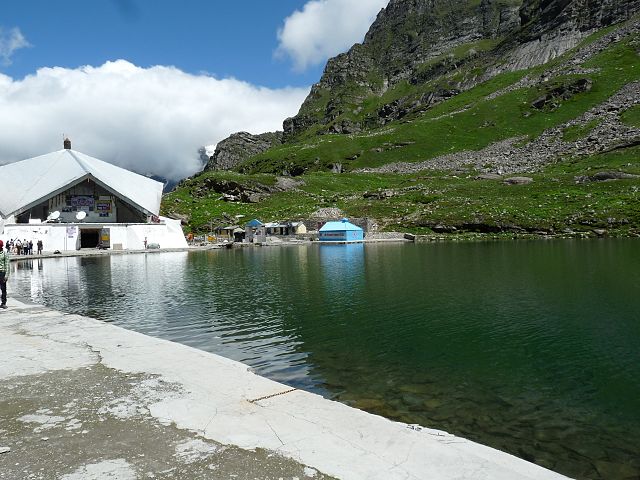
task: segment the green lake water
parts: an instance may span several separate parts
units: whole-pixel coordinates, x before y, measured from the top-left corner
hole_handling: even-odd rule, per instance
[[[400,421],[445,430],[513,454],[578,479],[640,479],[640,241],[628,239],[426,244],[318,245],[19,261],[9,292],[61,310],[88,315],[141,332],[190,345],[250,364],[262,375]]]

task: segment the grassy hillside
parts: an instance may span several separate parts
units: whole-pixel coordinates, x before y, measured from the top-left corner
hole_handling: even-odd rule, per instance
[[[304,176],[305,185],[294,191],[276,193],[256,204],[220,201],[219,194],[211,193],[202,197],[193,197],[193,189],[198,188],[199,180],[188,181],[181,188],[165,197],[162,208],[165,214],[186,213],[190,215],[190,225],[194,232],[207,231],[210,220],[215,224],[230,223],[226,218],[244,214],[245,221],[251,218],[270,220],[305,219],[319,207],[339,207],[349,216],[375,218],[385,230],[430,234],[435,231],[531,233],[540,232],[562,234],[566,228],[578,233],[606,228],[611,235],[640,234],[640,178],[596,182],[576,183],[575,177],[603,171],[618,170],[640,175],[640,146],[600,155],[559,161],[533,176],[534,181],[527,185],[507,185],[498,179],[486,180],[476,179],[475,172],[456,173],[434,172],[410,175],[348,173],[339,175],[317,171]],[[276,177],[266,174],[250,176],[227,172],[206,174],[242,182],[262,182],[272,185]]]
[[[301,107],[289,136],[303,139],[320,132],[332,131],[345,121],[369,127],[377,124],[377,110],[390,102],[418,99],[421,95],[441,89],[456,89],[459,83],[483,74],[488,66],[483,57],[509,36],[523,0],[464,0],[453,2],[442,0],[391,1],[385,12],[378,17],[367,34],[363,43],[355,45],[346,53],[329,60],[323,75]],[[466,63],[466,69],[457,68]],[[453,74],[444,78],[447,71]]]
[[[546,166],[529,175],[534,182],[523,185],[506,185],[502,178],[477,180],[479,172],[470,166],[454,170],[426,171],[410,174],[355,173],[356,169],[379,166],[396,162],[419,162],[449,153],[479,150],[502,140],[517,137],[521,145],[539,136],[548,128],[562,125],[607,100],[624,86],[640,79],[640,40],[634,36],[624,38],[583,63],[578,73],[559,75],[540,82],[541,75],[555,67],[565,65],[577,49],[601,39],[610,29],[587,38],[580,46],[548,64],[528,70],[501,74],[435,106],[379,128],[348,135],[331,134],[317,135],[312,129],[292,143],[282,145],[249,159],[234,172],[207,172],[185,181],[163,200],[163,213],[188,219],[188,231],[203,232],[213,225],[243,222],[253,217],[264,221],[304,219],[320,207],[339,207],[349,216],[374,218],[382,229],[417,233],[454,232],[472,237],[477,232],[504,234],[602,234],[601,228],[611,235],[640,235],[640,177],[594,182],[587,178],[597,173],[614,171],[640,175],[640,147],[632,143],[602,154],[549,158]],[[212,181],[234,182],[249,190],[270,191],[256,203],[230,202],[208,187]],[[421,96],[430,85],[399,84],[383,96],[363,101],[359,114],[363,118],[391,99],[409,95]],[[569,85],[582,77],[591,80],[591,89],[562,99],[550,107],[534,108],[531,103],[559,86]],[[585,123],[565,127],[560,135],[566,143],[586,139],[602,121],[597,118]],[[284,171],[305,182],[293,190],[281,191],[273,186]],[[640,106],[630,106],[620,114],[620,122],[640,129]],[[470,76],[474,71],[462,69],[441,80],[451,82],[451,76]],[[340,163],[345,173],[333,174],[328,168]],[[510,88],[525,77],[534,80],[519,88]]]
[[[563,123],[576,117],[607,99],[624,85],[640,78],[640,63],[637,51],[636,39],[630,39],[614,46],[584,64],[584,68],[594,68],[600,71],[586,75],[567,75],[553,79],[553,85],[525,87],[489,100],[485,97],[511,85],[526,76],[537,77],[554,65],[550,64],[528,70],[502,74],[438,105],[422,114],[362,134],[316,136],[309,132],[309,136],[294,143],[280,146],[254,157],[238,168],[244,173],[266,172],[270,173],[314,171],[326,169],[332,164],[341,163],[346,170],[377,166],[399,161],[418,162],[448,153],[469,150],[478,150],[500,140],[521,136],[533,139],[546,129]],[[593,83],[592,90],[574,96],[552,111],[538,110],[530,104],[543,94],[545,89],[571,82],[580,78],[589,78]],[[570,56],[571,52],[552,63],[559,64]]]

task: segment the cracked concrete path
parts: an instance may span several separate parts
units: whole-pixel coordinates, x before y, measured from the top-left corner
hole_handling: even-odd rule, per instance
[[[63,479],[67,480],[152,478],[159,479],[259,479],[329,478],[284,457],[264,450],[249,451],[217,443],[171,425],[164,425],[151,417],[146,406],[150,398],[180,393],[180,387],[167,384],[155,376],[136,374],[124,374],[99,364],[75,370],[57,370],[42,374],[14,377],[0,381],[0,444],[12,449],[0,457],[0,479]]]
[[[333,477],[344,479],[489,479],[493,480],[560,479],[565,477],[502,452],[435,430],[394,422],[255,375],[246,365],[175,343],[156,339],[85,317],[64,314],[42,307],[26,305],[10,299],[9,310],[0,313],[0,453],[0,479],[43,479],[86,480],[165,478],[232,479],[324,479]]]

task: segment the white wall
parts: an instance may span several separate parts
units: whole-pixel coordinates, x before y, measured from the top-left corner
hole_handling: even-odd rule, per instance
[[[121,244],[124,250],[139,250],[144,249],[144,241],[146,236],[148,243],[157,243],[162,248],[187,248],[188,246],[181,227],[180,221],[164,218],[160,219],[165,223],[153,224],[65,224],[61,223],[47,224],[9,224],[5,220],[4,231],[0,230],[0,238],[6,243],[9,239],[32,240],[35,246],[38,240],[42,240],[44,245],[44,251],[51,252],[56,250],[65,251],[71,251],[79,249],[80,243],[80,227],[86,227],[93,229],[109,228],[111,247],[115,244]]]

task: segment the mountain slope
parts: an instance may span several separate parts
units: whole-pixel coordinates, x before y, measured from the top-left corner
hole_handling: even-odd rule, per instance
[[[447,157],[439,157],[456,152],[470,152],[458,160],[462,164],[469,163],[484,171],[505,172],[530,171],[545,163],[554,161],[558,153],[570,151],[571,145],[556,150],[549,136],[562,143],[561,131],[577,122],[592,109],[605,108],[609,99],[624,88],[633,88],[633,83],[639,79],[637,46],[638,24],[634,21],[606,34],[596,33],[586,39],[583,46],[574,49],[546,64],[525,70],[501,73],[488,80],[437,104],[419,107],[380,127],[346,135],[332,134],[307,136],[274,148],[245,162],[239,169],[244,172],[294,173],[335,168],[339,164],[341,172],[375,167],[397,162],[424,162],[429,159],[436,159],[431,164],[433,168],[453,168],[454,164],[447,165]],[[537,153],[530,163],[523,162],[517,151],[506,151],[504,162],[483,162],[477,151],[508,140],[513,144],[535,142],[533,146],[526,147],[524,151]],[[632,139],[637,133],[627,131],[611,118],[599,130],[603,150],[616,143]],[[622,111],[633,104],[633,95],[629,93],[631,102],[619,103],[617,110]],[[574,153],[590,153],[587,145],[578,144]],[[541,135],[552,148],[538,148]]]
[[[222,222],[239,214],[269,220],[304,219],[320,207],[338,207],[348,216],[373,218],[380,228],[425,233],[436,231],[539,233],[592,235],[604,230],[611,234],[633,235],[640,231],[640,212],[636,210],[640,168],[638,163],[640,78],[638,0],[517,0],[447,2],[439,0],[392,0],[377,18],[362,44],[328,62],[323,77],[313,88],[297,116],[285,121],[284,144],[278,139],[271,148],[246,159],[231,172],[207,172],[187,180],[164,201],[164,213],[182,215],[196,231],[213,218]],[[235,191],[230,196],[248,201],[231,201],[221,193],[217,179],[233,179]],[[283,190],[270,188],[282,175],[299,177],[297,186]],[[516,174],[526,174],[533,182],[513,186],[504,180]],[[236,189],[245,184],[252,194],[238,195]]]
[[[414,109],[420,109],[451,97],[493,77],[499,73],[529,68],[546,63],[574,47],[591,32],[628,19],[640,9],[640,0],[597,0],[488,0],[452,2],[445,0],[392,0],[373,23],[362,44],[355,45],[350,51],[329,60],[322,77],[303,104],[298,115],[284,121],[285,141],[310,132],[353,133],[365,128],[382,125]],[[398,99],[403,111],[398,116]]]

